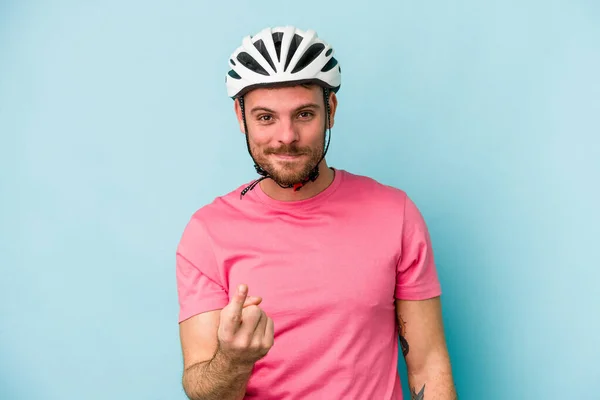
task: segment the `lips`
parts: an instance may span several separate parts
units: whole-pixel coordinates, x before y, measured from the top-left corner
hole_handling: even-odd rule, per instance
[[[275,157],[286,160],[291,160],[296,159],[302,156],[304,154],[285,154],[279,153],[281,154],[274,154]]]

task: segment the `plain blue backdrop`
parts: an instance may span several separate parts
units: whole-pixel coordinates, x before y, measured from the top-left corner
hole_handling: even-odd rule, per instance
[[[596,1],[466,1],[444,2],[371,1],[352,4],[347,1],[169,1],[6,1],[0,2],[0,400],[183,399],[173,253],[185,223],[196,209],[255,176],[224,85],[228,57],[245,36],[271,25],[295,24],[303,29],[313,28],[334,46],[344,76],[328,160],[331,165],[374,178],[407,191],[421,209],[430,228],[444,291],[444,319],[460,400],[550,399],[600,399],[600,292],[599,286],[600,197],[600,4]]]

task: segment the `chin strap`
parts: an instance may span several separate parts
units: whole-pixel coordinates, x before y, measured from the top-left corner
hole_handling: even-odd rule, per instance
[[[240,200],[249,191],[254,189],[255,186],[265,179],[270,178],[274,180],[279,186],[285,189],[292,188],[295,192],[300,190],[305,185],[310,182],[314,182],[319,177],[319,165],[324,158],[328,150],[331,137],[330,116],[329,89],[323,88],[324,103],[326,106],[326,119],[325,134],[329,131],[327,143],[324,146],[324,150],[321,158],[314,168],[309,172],[308,176],[301,181],[290,185],[282,185],[271,177],[268,172],[263,169],[256,161],[252,155],[248,137],[248,130],[245,115],[244,100],[242,96],[238,98],[242,115],[246,139],[247,150],[254,162],[254,167],[256,171],[261,177],[250,184],[241,191]]]

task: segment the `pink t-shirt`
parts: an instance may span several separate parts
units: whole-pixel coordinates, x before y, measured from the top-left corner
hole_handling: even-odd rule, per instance
[[[266,356],[257,363],[247,386],[246,399],[276,400],[297,399],[403,399],[398,371],[398,331],[394,299],[417,300],[431,298],[441,294],[427,227],[418,209],[403,191],[342,170],[336,170],[335,179],[329,187],[313,198],[295,202],[277,201],[267,196],[258,185],[240,200],[240,188],[215,200],[195,213],[186,227],[177,250],[177,280],[181,321],[200,313],[223,308],[239,284],[244,283],[249,286],[249,295],[262,296],[260,307],[274,320],[275,333],[274,345]]]

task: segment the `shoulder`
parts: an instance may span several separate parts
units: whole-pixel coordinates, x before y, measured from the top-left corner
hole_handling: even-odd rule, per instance
[[[245,206],[248,206],[253,203],[253,196],[244,196],[242,201],[241,194],[242,190],[247,187],[250,182],[237,186],[228,192],[215,197],[209,202],[203,205],[194,212],[193,217],[205,219],[220,215],[220,214],[238,211]]]
[[[408,197],[407,193],[401,188],[386,184],[372,177],[358,174],[346,171],[341,171],[344,175],[344,185],[345,189],[353,194],[357,199],[381,202],[389,202],[392,204],[399,204],[403,206]]]
[[[244,183],[243,185],[239,185],[228,192],[215,197],[209,202],[196,208],[192,213],[189,218],[187,229],[200,229],[204,230],[208,229],[212,226],[219,225],[226,223],[230,224],[247,214],[252,212],[253,206],[255,209],[255,201],[252,196],[246,195],[242,200],[240,197],[242,191],[249,183]]]
[[[361,208],[368,208],[383,215],[397,223],[399,218],[403,221],[414,221],[422,223],[423,217],[419,208],[408,193],[403,188],[384,183],[381,181],[371,177],[345,171],[341,171],[344,175],[344,183],[343,198],[352,199],[352,203],[356,204],[360,204]]]

